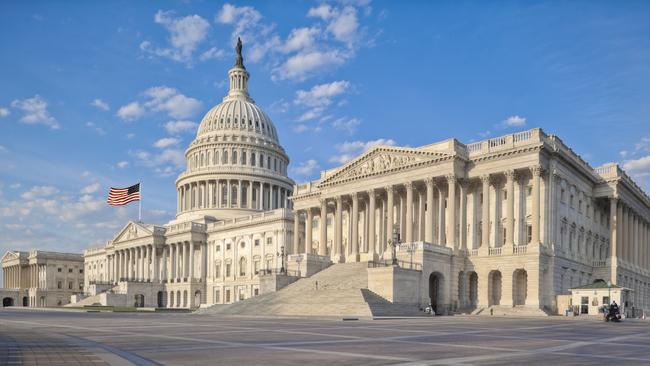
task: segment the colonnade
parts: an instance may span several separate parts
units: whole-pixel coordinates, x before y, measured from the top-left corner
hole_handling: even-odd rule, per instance
[[[610,237],[612,238],[610,248],[610,256],[617,257],[618,261],[635,268],[650,269],[650,224],[647,218],[640,214],[630,205],[620,199],[614,197],[610,199]]]
[[[270,182],[232,179],[210,180],[187,183],[177,187],[178,212],[209,208],[244,208],[262,210],[270,210],[289,207],[289,198],[292,190]]]
[[[205,245],[185,241],[176,243],[170,243],[158,248],[152,245],[147,245],[117,250],[109,257],[110,263],[109,268],[111,272],[108,276],[115,282],[120,281],[153,282],[162,281],[172,283],[188,282],[205,277]],[[195,270],[195,254],[198,249],[201,254],[200,272]]]
[[[514,188],[517,175],[513,169],[499,174],[482,176],[474,181],[462,180],[452,174],[389,185],[385,187],[321,198],[317,207],[300,208],[300,200],[296,200],[296,214],[306,216],[304,253],[342,257],[349,256],[348,261],[359,260],[360,253],[376,254],[380,255],[389,249],[394,228],[400,233],[402,243],[421,241],[448,247],[454,250],[467,250],[467,198],[470,187],[483,198],[473,200],[474,223],[470,235],[476,236],[478,244],[473,250],[487,249],[491,245],[495,247],[525,245],[522,238],[515,240],[515,229]],[[522,176],[530,176],[531,189],[531,224],[530,244],[540,244],[540,190],[542,175],[541,167],[535,165],[526,172],[518,172]],[[490,205],[490,189],[498,176],[505,176],[506,213],[504,242],[497,240],[502,233],[499,229],[500,205]],[[328,252],[328,235],[325,224],[328,213],[333,213],[334,236]],[[319,234],[318,245],[314,254],[312,248],[314,214],[319,218]],[[343,211],[347,212],[351,225],[344,229],[342,222]],[[347,228],[349,241],[344,248],[343,233]],[[294,248],[299,248],[299,238],[294,237]],[[494,226],[490,231],[491,219]]]

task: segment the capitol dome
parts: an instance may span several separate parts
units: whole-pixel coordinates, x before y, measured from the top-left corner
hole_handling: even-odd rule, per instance
[[[244,66],[241,51],[241,41],[238,41],[236,63],[228,72],[230,83],[229,91],[221,103],[210,109],[202,119],[195,139],[186,151],[187,169],[176,180],[178,199],[177,220],[214,219],[227,219],[262,211],[289,207],[289,199],[294,183],[287,175],[289,159],[279,141],[277,130],[268,115],[257,105],[248,93],[248,82],[250,75]]]

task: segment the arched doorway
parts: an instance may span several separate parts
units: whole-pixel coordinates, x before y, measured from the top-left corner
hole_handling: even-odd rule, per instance
[[[14,306],[14,299],[9,297],[4,297],[2,303],[4,308],[5,307]]]
[[[436,314],[441,314],[443,309],[443,278],[442,274],[436,272],[432,272],[429,277],[429,293],[430,303],[432,307]]]
[[[165,292],[161,291],[159,291],[157,295],[157,306],[160,308],[165,307]]]
[[[516,269],[513,274],[513,305],[525,305],[527,297],[527,274],[526,270],[522,269]]]
[[[137,294],[133,297],[135,298],[135,302],[134,306],[137,307],[144,307],[145,302],[145,298],[143,294]]]
[[[172,291],[170,292],[169,301],[169,308],[174,307],[174,292]]]
[[[194,295],[194,307],[196,307],[200,306],[201,302],[201,292],[197,290]]]
[[[184,290],[183,293],[183,307],[188,307],[188,294],[187,290]]]
[[[476,307],[478,302],[478,276],[476,272],[470,272],[469,275],[469,284],[468,288],[469,292],[469,305],[472,307]]]
[[[177,290],[176,297],[176,307],[178,308],[182,307],[181,295],[181,291],[179,290]]]
[[[24,307],[28,307],[29,305],[29,298],[25,296],[24,298],[23,296],[22,302],[22,306]]]
[[[488,282],[488,292],[489,306],[496,305],[500,305],[501,296],[502,276],[500,271],[494,270],[489,273]]]

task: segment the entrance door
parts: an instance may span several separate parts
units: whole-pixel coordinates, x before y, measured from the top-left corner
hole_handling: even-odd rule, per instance
[[[28,307],[29,305],[29,301],[28,297],[23,297],[22,304],[23,307]]]
[[[581,297],[581,305],[580,314],[588,314],[589,302],[589,297],[585,296]]]
[[[430,301],[432,308],[436,314],[440,314],[439,303],[438,298],[439,300],[440,288],[440,279],[438,274],[432,273],[429,278],[429,293]]]
[[[140,294],[136,294],[138,295],[135,295],[135,307],[144,307],[144,295]]]
[[[14,302],[13,298],[7,297],[5,298],[3,298],[3,303],[2,301],[3,307],[5,307],[14,306]]]

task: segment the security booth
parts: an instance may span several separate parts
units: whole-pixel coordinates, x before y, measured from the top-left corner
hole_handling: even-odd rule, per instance
[[[621,314],[628,314],[627,310],[633,307],[630,294],[631,290],[608,282],[603,280],[597,280],[592,283],[570,289],[571,295],[571,304],[574,314],[579,315],[598,315],[603,313],[604,306],[609,306],[614,300],[619,306]]]

